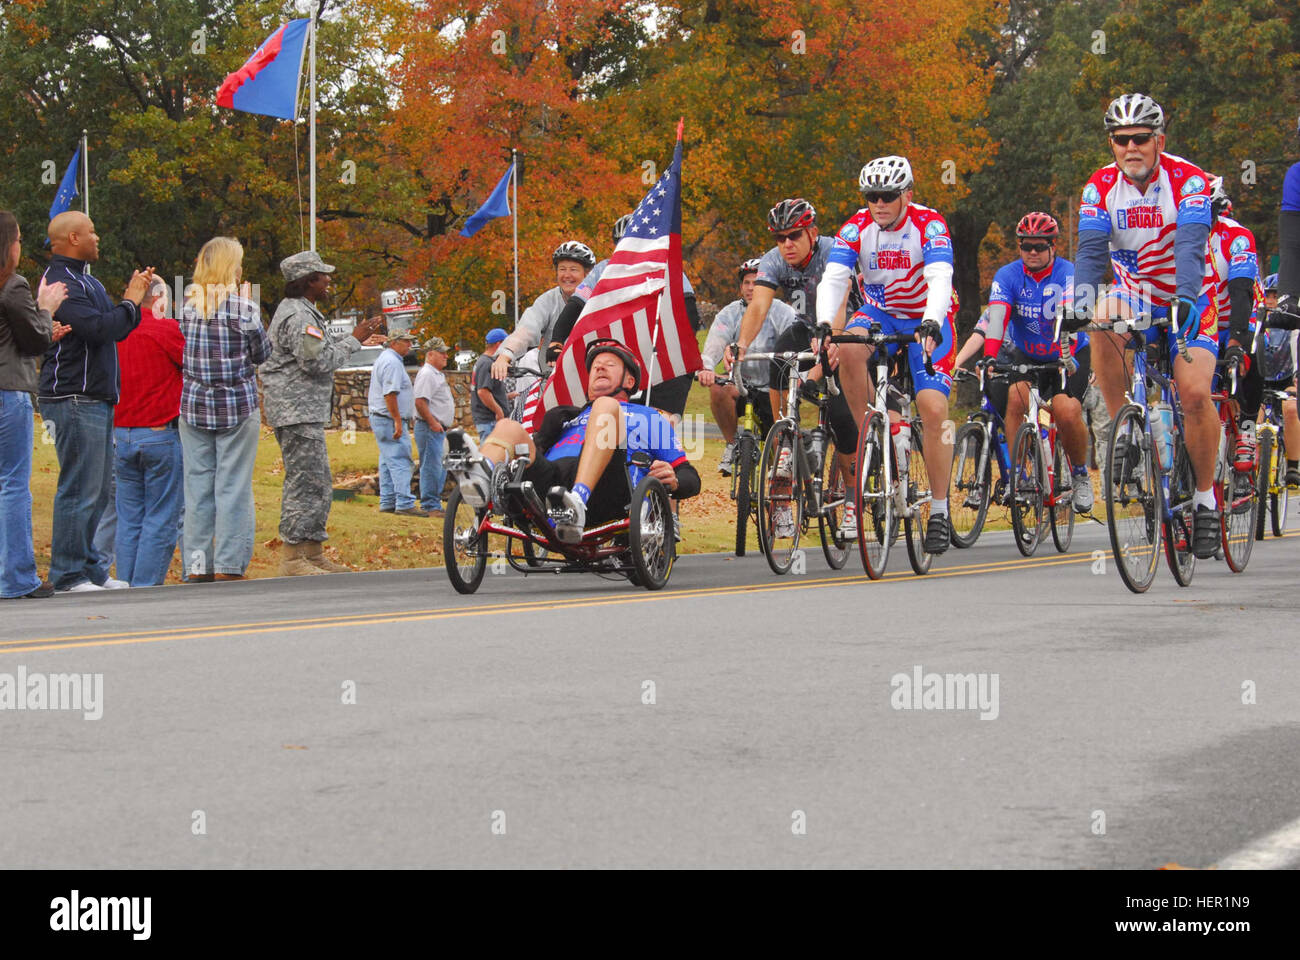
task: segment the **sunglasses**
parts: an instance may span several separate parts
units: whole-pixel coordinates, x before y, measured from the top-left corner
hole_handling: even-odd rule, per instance
[[[799,239],[805,231],[803,228],[787,233],[774,233],[775,242],[779,245],[788,242],[793,242]]]
[[[1019,245],[1019,249],[1024,252],[1039,253],[1047,251],[1051,248],[1051,244],[1045,242],[1031,243],[1022,241]]]
[[[1110,138],[1115,145],[1122,147],[1127,147],[1131,142],[1139,146],[1144,146],[1157,136],[1153,133],[1143,133],[1141,134],[1119,135],[1112,135]]]
[[[891,203],[899,199],[901,192],[866,192],[863,196],[868,203]]]

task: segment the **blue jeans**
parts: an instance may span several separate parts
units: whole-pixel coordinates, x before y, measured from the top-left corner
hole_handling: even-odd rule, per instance
[[[413,508],[416,500],[411,492],[411,482],[414,466],[411,450],[411,436],[405,425],[400,439],[393,440],[394,422],[387,413],[382,414],[371,412],[370,423],[379,447],[379,467],[380,507],[400,510]]]
[[[251,483],[260,431],[260,418],[256,411],[235,426],[217,431],[195,427],[182,420],[179,425],[184,461],[184,510],[182,567],[187,577],[214,573],[244,575],[252,556],[255,527],[255,510]]]
[[[183,471],[182,447],[177,426],[161,429],[116,427],[115,435],[117,527],[115,552],[118,578],[127,581],[133,587],[163,584],[176,548],[178,519],[182,505]]]
[[[475,427],[478,434],[478,438],[480,443],[489,435],[495,426],[495,420],[491,421],[475,422]]]
[[[11,598],[23,596],[40,586],[35,560],[32,527],[32,501],[30,488],[34,434],[33,411],[30,395],[24,391],[0,390],[0,597]]]
[[[77,397],[40,400],[40,412],[53,436],[60,471],[53,507],[53,527],[49,581],[58,589],[66,589],[87,581],[102,585],[108,578],[108,559],[95,550],[92,540],[108,503],[112,473],[112,447],[113,407],[108,402]]]
[[[414,429],[414,435],[419,453],[420,500],[422,508],[426,510],[442,509],[442,494],[446,480],[446,472],[444,458],[445,431],[433,431],[424,420],[416,418]]]
[[[114,427],[114,452],[109,456],[114,465],[109,474],[109,490],[103,515],[98,525],[92,542],[96,554],[106,573],[113,567],[116,557],[117,512],[116,507],[116,460],[115,447],[116,427]],[[117,575],[117,579],[128,580],[119,571]]]

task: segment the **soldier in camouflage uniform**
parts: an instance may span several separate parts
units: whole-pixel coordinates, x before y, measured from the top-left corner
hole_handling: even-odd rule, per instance
[[[324,432],[329,419],[334,374],[366,341],[374,339],[384,320],[378,317],[361,320],[350,335],[331,338],[325,317],[314,304],[327,292],[334,266],[327,264],[312,250],[286,257],[279,266],[287,283],[284,298],[275,311],[268,332],[272,347],[271,356],[259,368],[264,390],[264,412],[282,451],[284,474],[279,532],[282,543],[281,576],[350,571],[325,557],[322,549],[332,498],[332,479]]]

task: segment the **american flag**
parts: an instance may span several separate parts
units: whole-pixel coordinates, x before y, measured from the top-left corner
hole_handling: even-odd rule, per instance
[[[538,428],[546,411],[557,406],[585,404],[587,375],[585,357],[587,343],[599,338],[615,338],[640,355],[644,382],[652,386],[702,368],[697,339],[686,314],[682,278],[680,191],[683,125],[679,121],[673,162],[633,211],[633,219],[613,253],[564,346],[553,373],[525,425],[531,432]]]

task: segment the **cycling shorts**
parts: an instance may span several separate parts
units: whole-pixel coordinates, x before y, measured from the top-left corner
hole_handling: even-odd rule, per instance
[[[617,450],[613,455],[593,489],[587,505],[586,522],[588,527],[627,517],[630,499],[625,450]],[[531,481],[544,503],[551,487],[559,485],[570,491],[576,481],[579,457],[570,457],[555,461],[548,460],[539,453],[539,457],[525,469],[521,479]]]
[[[1044,370],[1021,374],[1010,374],[1009,383],[1028,382],[1035,382],[1042,398],[1049,402],[1053,396],[1063,393],[1081,402],[1087,389],[1090,372],[1090,344],[1074,352],[1073,356],[1078,365],[1075,373],[1067,375],[1064,391],[1062,389],[1059,371],[1053,370]],[[1013,344],[1005,357],[999,357],[1000,361],[1013,364],[1036,362],[1043,362],[1039,359],[1031,358]]]
[[[1197,335],[1187,340],[1188,348],[1202,349],[1208,352],[1217,359],[1218,353],[1217,326],[1217,313],[1212,306],[1208,294],[1202,294],[1197,301],[1197,307],[1200,312],[1200,328]],[[1136,292],[1122,287],[1111,288],[1104,300],[1127,306],[1133,316],[1148,314],[1154,319],[1166,319],[1169,315],[1169,306],[1156,305]],[[1172,335],[1168,338],[1171,359],[1177,359],[1177,338]],[[1112,310],[1109,314],[1114,318],[1116,312]]]
[[[931,358],[934,374],[928,374],[925,370],[923,345],[917,343],[907,344],[907,357],[915,394],[927,389],[940,391],[945,397],[950,396],[952,384],[951,374],[955,357],[955,330],[951,312],[940,322],[944,340],[935,350]],[[921,323],[921,319],[906,319],[896,318],[870,303],[864,303],[850,319],[845,329],[847,334],[855,328],[868,329],[873,322],[878,322],[886,334],[909,334],[914,332]],[[893,344],[887,348],[890,356],[898,352],[899,345]]]

